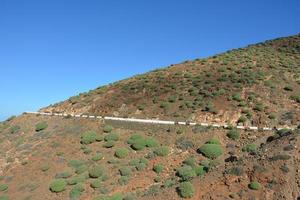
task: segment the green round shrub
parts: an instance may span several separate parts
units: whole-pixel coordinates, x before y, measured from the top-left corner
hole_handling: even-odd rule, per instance
[[[108,148],[112,148],[115,144],[115,142],[113,141],[108,141],[102,145],[104,146],[102,147]]]
[[[4,191],[8,190],[8,185],[4,184],[0,184],[0,191]]]
[[[249,188],[253,190],[257,190],[261,188],[261,184],[259,182],[255,181],[254,181],[249,184]]]
[[[121,176],[118,181],[118,182],[120,185],[124,185],[128,184],[129,180],[129,177],[127,176]]]
[[[106,125],[103,127],[103,131],[106,133],[110,133],[112,130],[113,129],[112,126],[108,125]]]
[[[205,170],[204,166],[201,165],[193,167],[193,169],[195,172],[197,176],[201,176],[205,174],[206,171]]]
[[[84,132],[81,136],[81,143],[84,144],[90,144],[96,141],[97,136],[96,132],[92,131],[88,131]]]
[[[107,141],[118,141],[119,137],[118,134],[114,133],[110,133],[104,137],[104,140]]]
[[[227,138],[228,137],[233,140],[238,140],[240,138],[240,134],[238,130],[234,129],[230,130],[229,131],[227,134]]]
[[[242,150],[247,152],[251,154],[256,154],[257,152],[257,146],[255,144],[251,143],[252,144],[246,144],[248,145],[244,146]]]
[[[72,173],[69,171],[65,171],[63,172],[57,173],[55,176],[56,179],[64,178],[68,178],[72,176]]]
[[[75,185],[71,190],[69,194],[70,200],[75,200],[79,198],[81,196],[85,189],[83,184],[81,183],[79,183]]]
[[[140,161],[140,163],[145,163],[143,164],[148,165],[149,162],[148,159],[144,158],[141,158]]]
[[[166,146],[162,146],[157,148],[154,150],[154,153],[158,156],[167,156],[169,153],[169,148]]]
[[[123,158],[127,157],[129,152],[128,149],[124,148],[120,148],[116,150],[115,155],[117,158]]]
[[[146,140],[145,138],[145,143],[147,147],[156,147],[158,144],[157,140],[153,138],[147,138]]]
[[[183,163],[192,167],[196,166],[196,160],[194,156],[191,156],[189,157],[183,161]]]
[[[83,165],[77,166],[75,169],[75,173],[77,174],[81,174],[86,171],[88,170],[88,166],[84,164]]]
[[[73,185],[84,182],[89,176],[85,174],[79,174],[81,175],[77,175],[73,177],[71,177],[71,178],[67,180],[67,184],[69,185]]]
[[[206,157],[211,158],[209,159],[214,159],[220,156],[221,154],[222,156],[223,151],[221,146],[216,144],[205,144],[203,145],[197,150],[201,153]]]
[[[139,163],[135,166],[138,171],[140,171],[144,170],[147,166],[145,163]]]
[[[100,179],[95,179],[97,180],[93,180],[90,185],[92,188],[97,188],[101,187],[102,180]]]
[[[238,123],[245,123],[247,120],[248,119],[244,116],[240,116],[240,117],[237,122]]]
[[[92,149],[88,147],[87,147],[83,149],[83,153],[86,154],[90,154],[92,151]]]
[[[131,161],[130,159],[129,165],[132,166],[136,166],[139,162],[140,164],[140,160],[136,159],[132,159]]]
[[[127,141],[128,144],[132,145],[132,144],[136,143],[136,140],[141,140],[144,138],[140,135],[138,134],[134,134],[131,136],[130,137]]]
[[[42,131],[43,130],[47,128],[48,126],[46,122],[40,122],[36,124],[35,128],[36,132]]]
[[[53,181],[52,181],[49,187],[52,192],[58,193],[64,191],[67,184],[66,180],[62,179],[57,179]]]
[[[99,134],[98,133],[95,139],[97,142],[103,141],[104,140],[104,136]]]
[[[96,165],[92,166],[89,170],[89,176],[92,178],[97,178],[101,177],[104,173],[104,171],[103,167],[98,165]]]
[[[161,164],[156,164],[155,166],[154,164],[153,170],[157,173],[159,174],[160,173],[164,170],[164,166]]]
[[[125,167],[121,167],[119,170],[121,176],[131,176],[131,172],[132,172],[130,167],[124,166]]]
[[[40,169],[44,172],[48,171],[50,168],[49,164],[47,163],[48,164],[43,164]]]
[[[144,139],[136,139],[132,145],[131,144],[131,148],[137,151],[145,150],[143,149],[146,147],[146,143]]]
[[[96,153],[91,159],[94,161],[99,161],[99,160],[103,159],[103,155],[100,153]]]
[[[194,186],[190,183],[190,182],[186,181],[181,183],[180,184],[178,188],[178,192],[181,197],[186,198],[190,198],[194,196],[195,190]]]
[[[212,138],[210,139],[205,143],[208,144],[215,144],[220,145],[221,144],[219,140],[216,138]]]
[[[190,180],[198,175],[196,173],[194,170],[191,166],[185,165],[183,166],[178,169],[177,170],[177,175],[184,181]]]

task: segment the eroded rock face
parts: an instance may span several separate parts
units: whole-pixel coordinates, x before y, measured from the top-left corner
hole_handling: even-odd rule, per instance
[[[209,113],[202,113],[202,112],[195,117],[195,121],[200,122],[207,122],[223,124],[236,124],[241,115],[239,112],[231,111],[226,111],[222,110],[220,111],[219,111],[217,115],[216,115]]]

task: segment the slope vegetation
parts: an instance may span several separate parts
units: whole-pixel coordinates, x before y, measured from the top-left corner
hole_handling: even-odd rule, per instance
[[[231,127],[227,129],[216,129],[212,127],[173,125],[156,125],[105,120],[23,114],[0,123],[0,200],[60,200],[64,199],[77,200],[101,200],[164,199],[168,200],[181,199],[300,199],[300,130],[260,131],[237,130]],[[235,123],[263,126],[298,126],[300,114],[300,35],[273,40],[224,53],[213,57],[185,62],[114,83],[71,98],[66,101],[41,109],[42,111],[81,114],[113,115],[113,116],[166,119]]]
[[[156,70],[124,80],[72,97],[68,100],[43,109],[43,111],[62,112],[77,114],[89,113],[90,114],[119,116],[126,117],[139,117],[199,121],[235,123],[239,122],[251,125],[266,125],[270,126],[279,124],[286,125],[296,124],[299,120],[300,84],[300,35],[277,39],[239,49],[233,50],[219,55],[204,59],[198,59]]]

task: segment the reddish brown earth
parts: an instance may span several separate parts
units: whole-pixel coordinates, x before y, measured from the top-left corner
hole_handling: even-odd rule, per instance
[[[0,200],[54,200],[71,199],[94,200],[107,199],[111,200],[150,199],[181,199],[183,195],[178,189],[183,180],[176,171],[183,166],[186,159],[194,157],[193,167],[204,167],[203,175],[188,178],[193,188],[191,199],[217,200],[222,199],[267,199],[290,200],[300,198],[300,149],[299,130],[291,131],[239,131],[240,138],[235,140],[226,136],[230,130],[205,127],[153,125],[61,117],[23,114],[0,124]],[[71,98],[66,101],[41,109],[43,111],[120,116],[125,117],[152,118],[216,122],[264,126],[299,126],[300,115],[300,36],[296,35],[250,46],[246,48],[234,50],[205,59],[197,59],[168,67],[114,83]],[[104,148],[105,141],[94,141],[90,144],[82,145],[81,136],[88,131],[94,131],[97,136],[107,136],[103,129],[107,125],[112,126],[112,132],[119,137],[112,148]],[[126,141],[134,134],[138,134],[145,139],[151,138],[157,142],[157,146],[145,148],[139,151],[134,150]],[[197,149],[213,138],[217,139],[222,150],[221,154],[210,160]],[[57,175],[63,172],[70,172],[63,180],[69,183],[62,192],[50,192],[50,185]],[[90,177],[89,170],[96,164],[103,167],[102,180],[98,189],[90,185],[95,179]],[[79,176],[85,178],[77,183],[85,189],[72,198],[70,196],[75,187],[70,181]],[[130,168],[131,174],[126,183],[119,183],[121,177],[119,170],[125,167]],[[83,162],[86,167],[80,175],[69,163],[74,160]],[[115,151],[120,148],[126,148],[129,153],[125,158],[116,158]],[[155,155],[155,152],[159,146],[166,146],[170,152],[164,156]],[[41,131],[35,131],[38,122],[44,122],[49,126]],[[153,171],[155,164],[161,164],[165,167],[160,174]],[[256,148],[254,153],[244,151],[247,144],[254,144]],[[248,186],[252,181],[256,181],[261,185],[256,191]],[[91,159],[98,151],[103,155],[102,159],[95,161]],[[129,164],[135,159],[139,159],[138,164]],[[147,164],[143,165],[141,159]]]

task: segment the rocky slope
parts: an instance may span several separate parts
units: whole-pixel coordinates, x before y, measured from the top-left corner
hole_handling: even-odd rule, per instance
[[[0,200],[14,199],[21,200],[60,200],[64,199],[81,200],[182,199],[264,199],[287,200],[300,198],[300,131],[240,131],[233,128],[221,129],[210,127],[174,125],[158,125],[118,122],[106,120],[23,114],[0,123]],[[234,123],[263,126],[295,126],[299,124],[300,108],[300,35],[277,39],[231,51],[205,59],[197,59],[157,70],[90,91],[71,98],[65,101],[40,110],[48,112],[60,112],[78,114],[112,115],[126,117],[152,118]]]

